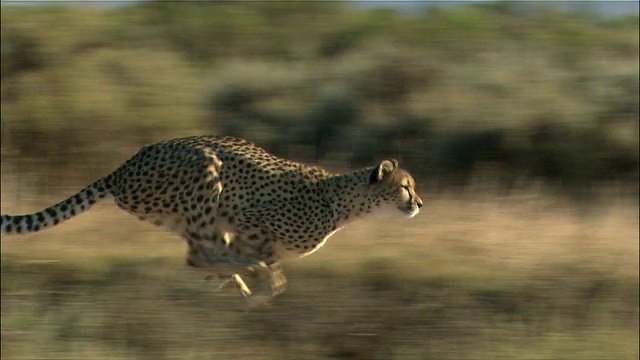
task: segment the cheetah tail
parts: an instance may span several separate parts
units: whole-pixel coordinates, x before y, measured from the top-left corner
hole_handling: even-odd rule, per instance
[[[76,194],[67,199],[38,212],[24,215],[0,215],[1,221],[1,234],[20,234],[36,232],[45,228],[54,226],[73,217],[87,210],[99,200],[105,197],[109,192],[105,185],[105,179],[101,179],[86,187]]]

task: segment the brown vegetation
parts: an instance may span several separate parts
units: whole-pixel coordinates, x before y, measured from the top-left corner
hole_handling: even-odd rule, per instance
[[[6,359],[56,358],[198,358],[317,359],[476,359],[480,358],[549,359],[632,359],[637,357],[638,311],[638,208],[632,204],[610,203],[582,213],[566,202],[531,192],[502,197],[479,198],[472,195],[428,196],[424,210],[416,219],[357,223],[337,234],[318,254],[285,264],[291,287],[270,306],[246,311],[244,300],[237,294],[216,293],[213,285],[204,281],[205,273],[184,267],[184,243],[177,237],[116,210],[115,205],[105,203],[70,222],[41,234],[2,239],[2,354]],[[3,208],[18,208],[4,201]]]

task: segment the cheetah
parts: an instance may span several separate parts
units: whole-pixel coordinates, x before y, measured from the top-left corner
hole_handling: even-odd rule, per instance
[[[251,278],[268,287],[262,291],[270,298],[284,291],[286,280],[279,261],[287,258],[307,256],[322,247],[329,237],[353,220],[368,214],[393,214],[413,218],[424,204],[415,189],[415,181],[409,173],[399,168],[397,160],[385,160],[374,166],[342,174],[334,174],[319,168],[279,158],[247,140],[232,137],[194,136],[170,140],[142,147],[139,152],[107,176],[91,184],[67,199],[36,213],[21,215],[1,215],[1,234],[20,234],[36,232],[56,225],[87,210],[99,200],[112,196],[118,206],[140,219],[164,226],[182,236],[188,244],[186,263],[191,267],[207,269],[220,278],[223,287],[236,286],[247,299],[255,294],[242,279]]]

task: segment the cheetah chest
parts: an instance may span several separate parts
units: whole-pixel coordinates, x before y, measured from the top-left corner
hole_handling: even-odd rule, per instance
[[[313,253],[323,246],[329,238],[342,228],[339,228],[334,230],[329,233],[323,238],[318,242],[312,244],[310,249],[306,249],[299,251],[300,257],[304,257],[309,255]]]
[[[316,251],[326,243],[327,239],[341,229],[336,229],[327,234],[319,240],[312,240],[302,241],[295,243],[280,242],[278,241],[272,245],[275,252],[280,259],[301,258],[309,255]]]

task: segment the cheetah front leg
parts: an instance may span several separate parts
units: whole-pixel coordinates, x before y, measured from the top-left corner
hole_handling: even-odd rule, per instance
[[[280,262],[275,262],[269,265],[263,262],[260,266],[255,267],[251,267],[252,272],[247,277],[252,283],[254,291],[252,293],[252,297],[257,298],[264,298],[265,300],[270,299],[284,292],[286,289],[287,280]]]
[[[279,262],[275,262],[268,266],[268,271],[265,272],[266,276],[262,278],[263,284],[268,284],[271,297],[274,297],[282,293],[286,290],[287,280],[283,270],[282,266]]]

